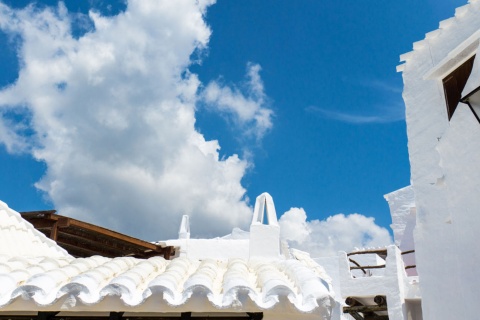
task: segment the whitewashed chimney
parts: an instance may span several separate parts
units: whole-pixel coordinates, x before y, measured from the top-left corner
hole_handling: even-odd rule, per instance
[[[189,216],[187,215],[183,215],[178,235],[178,239],[190,239],[190,231]]]
[[[274,203],[272,197],[267,193],[263,193],[256,198],[256,200],[252,222],[250,228],[250,242],[249,246],[250,258],[277,259],[280,257],[280,227],[277,218]]]

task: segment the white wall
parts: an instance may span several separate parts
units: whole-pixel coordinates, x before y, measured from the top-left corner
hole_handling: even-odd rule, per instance
[[[390,193],[384,196],[388,203],[390,208],[392,219],[391,227],[393,231],[395,244],[399,247],[402,252],[410,251],[415,249],[414,238],[413,232],[416,225],[416,218],[415,195],[412,187],[409,186]],[[415,253],[411,253],[402,255],[405,266],[416,266]],[[417,272],[416,268],[410,268],[406,270],[408,276],[416,276]]]
[[[423,319],[472,319],[477,317],[475,309],[478,301],[480,281],[475,267],[480,261],[476,241],[476,233],[480,226],[480,125],[466,106],[460,104],[450,122],[448,120],[441,79],[452,70],[440,65],[449,66],[462,62],[455,60],[461,50],[453,50],[460,45],[466,49],[464,41],[480,29],[480,1],[473,1],[470,6],[457,10],[456,17],[441,23],[441,29],[427,35],[426,40],[414,44],[414,51],[404,56],[406,63],[403,67],[404,91],[403,95],[406,105],[408,145],[411,167],[411,180],[415,195],[417,218],[415,233],[415,242],[417,269],[420,277],[420,286],[422,294]]]

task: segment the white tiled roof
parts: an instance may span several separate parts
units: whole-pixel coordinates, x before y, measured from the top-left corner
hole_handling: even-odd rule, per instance
[[[0,312],[11,311],[65,310],[72,311],[111,311],[115,308],[122,311],[149,312],[181,312],[194,310],[198,312],[224,311],[233,312],[249,312],[257,310],[284,309],[290,312],[316,313],[325,316],[329,311],[333,302],[328,283],[319,276],[320,271],[311,266],[308,262],[295,259],[272,261],[250,261],[243,259],[231,259],[227,261],[207,260],[194,260],[182,257],[170,261],[160,257],[154,257],[147,260],[128,257],[108,258],[97,256],[79,259],[40,257],[25,258],[0,256]]]
[[[33,257],[37,256],[56,257],[71,257],[64,249],[59,246],[52,240],[48,238],[42,233],[37,230],[28,222],[23,219],[19,213],[11,209],[4,202],[0,201],[0,255],[15,256],[28,256]]]
[[[166,260],[161,257],[153,257],[147,260],[130,257],[109,258],[98,256],[74,259],[52,241],[36,230],[17,213],[0,202],[0,314],[11,314],[17,312],[61,311],[74,312],[106,312],[119,311],[141,313],[205,312],[209,313],[268,312],[273,319],[295,319],[301,314],[303,319],[328,319],[334,302],[329,278],[325,271],[306,254],[299,251],[291,253],[294,258],[284,258],[278,250],[278,232],[272,233],[269,225],[259,225],[266,235],[275,235],[275,250],[265,251],[271,255],[258,255],[238,251],[239,243],[243,246],[246,240],[247,248],[253,244],[244,235],[239,239],[212,239],[204,243],[201,254],[180,256],[172,260]],[[235,255],[219,254],[218,258],[213,258],[205,252],[219,249],[218,241],[226,245]],[[262,233],[258,232],[255,246],[266,246],[270,243],[263,241]],[[188,228],[184,228],[185,237],[176,241],[189,241]],[[267,196],[263,194],[257,200],[266,201]]]

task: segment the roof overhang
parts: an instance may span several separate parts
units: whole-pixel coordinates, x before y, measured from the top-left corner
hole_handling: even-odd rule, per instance
[[[95,255],[113,258],[113,257],[130,256],[138,258],[148,258],[154,256],[162,256],[166,259],[170,259],[175,250],[173,246],[163,246],[145,241],[114,231],[82,221],[68,217],[56,214],[55,210],[41,211],[21,212],[22,217],[29,222],[37,229],[56,242],[60,246],[65,249],[72,255],[76,257],[89,257]]]
[[[447,54],[445,58],[438,63],[423,76],[423,80],[439,79],[443,79],[447,75],[474,55],[479,45],[480,34],[480,30],[478,30],[454,49]]]

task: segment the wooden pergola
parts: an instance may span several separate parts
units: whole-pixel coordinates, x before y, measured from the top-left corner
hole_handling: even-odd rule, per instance
[[[106,257],[112,257],[130,256],[138,258],[149,258],[155,256],[162,256],[168,260],[175,254],[175,248],[171,246],[164,247],[98,226],[75,219],[56,214],[56,210],[48,210],[46,211],[39,211],[21,212],[22,217],[29,222],[37,229],[56,242],[70,254],[75,257],[89,257],[95,255],[100,255]]]

